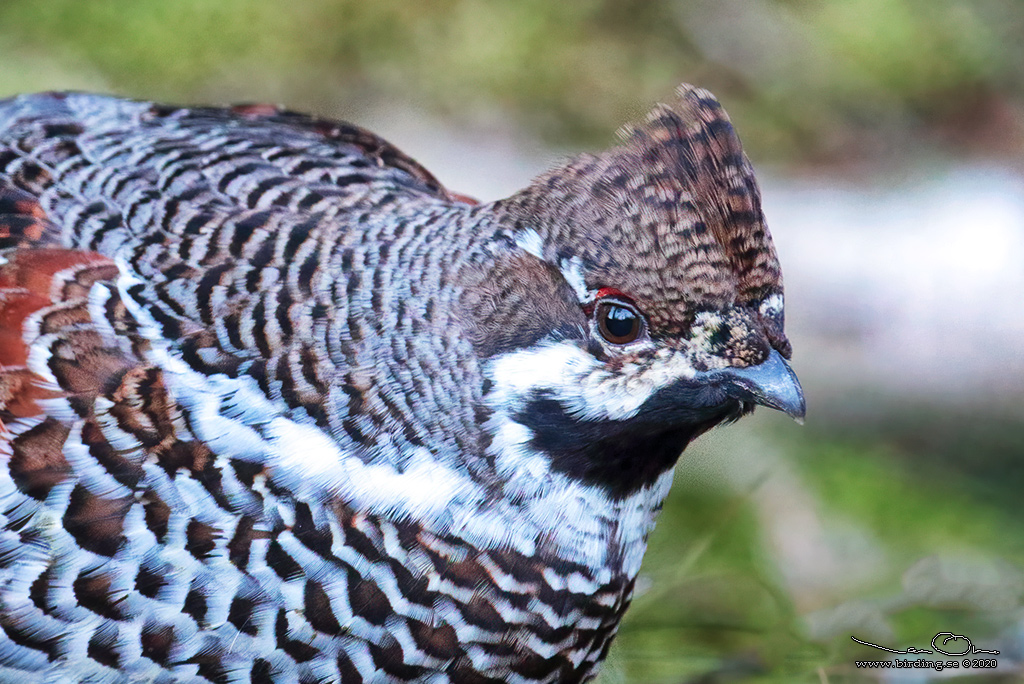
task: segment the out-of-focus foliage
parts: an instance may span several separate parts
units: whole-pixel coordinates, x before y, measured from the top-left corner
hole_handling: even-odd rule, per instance
[[[677,82],[690,81],[710,87],[725,101],[758,158],[841,161],[902,152],[926,139],[959,152],[966,146],[993,152],[1021,146],[1024,90],[1024,6],[1014,0],[829,0],[686,0],[648,2],[523,0],[511,3],[464,0],[413,1],[309,0],[282,3],[275,0],[42,0],[4,0],[0,14],[0,92],[74,86],[95,86],[134,96],[165,100],[271,99],[331,113],[374,98],[421,103],[446,116],[469,117],[497,110],[515,115],[557,141],[607,136],[607,130],[641,114],[640,104],[666,97]]]
[[[836,416],[817,417],[817,425],[798,432],[766,415],[697,443],[682,459],[674,490],[652,539],[645,565],[649,585],[628,614],[603,682],[691,683],[760,682],[864,682],[878,679],[855,667],[855,661],[904,658],[853,643],[851,636],[896,649],[927,648],[938,631],[967,635],[978,648],[1001,650],[997,670],[961,670],[957,682],[1020,682],[1022,645],[1018,633],[1024,610],[1024,510],[1014,504],[1024,483],[1024,419],[995,412],[913,412],[871,417],[850,423]],[[724,452],[734,454],[739,469],[759,473],[738,487],[720,468]],[[795,469],[771,463],[776,451]],[[749,430],[749,439],[731,439]]]

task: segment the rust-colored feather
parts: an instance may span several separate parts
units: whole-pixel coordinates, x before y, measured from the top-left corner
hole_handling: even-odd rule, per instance
[[[31,344],[41,335],[52,334],[90,322],[85,299],[92,282],[114,277],[117,271],[112,261],[97,254],[68,249],[45,248],[0,251],[0,352],[0,424],[3,416],[23,418],[42,414],[38,400],[66,397],[73,393],[72,385],[62,388],[53,386],[27,367]],[[95,376],[99,371],[98,367],[88,368],[95,355],[90,348],[98,342],[98,338],[78,332],[67,339],[77,341],[77,346],[70,355],[82,355],[73,363],[77,367],[85,366],[84,376]],[[94,381],[89,387],[99,387],[99,381]]]

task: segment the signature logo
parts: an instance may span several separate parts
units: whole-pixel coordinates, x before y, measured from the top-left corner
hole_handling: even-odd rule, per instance
[[[861,640],[851,635],[852,640],[860,644],[896,654],[929,654],[938,653],[943,655],[956,657],[975,654],[987,654],[998,655],[1001,651],[995,650],[978,649],[967,636],[946,632],[938,632],[931,641],[932,650],[918,648],[911,646],[904,650],[898,650]],[[955,651],[943,650],[947,648],[956,648],[960,646],[959,641],[963,641],[963,651]]]

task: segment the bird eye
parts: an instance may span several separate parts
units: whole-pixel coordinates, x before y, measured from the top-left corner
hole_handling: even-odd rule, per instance
[[[613,344],[622,345],[635,341],[641,334],[643,326],[641,318],[635,310],[619,302],[601,302],[596,308],[595,313],[599,330],[604,339]]]

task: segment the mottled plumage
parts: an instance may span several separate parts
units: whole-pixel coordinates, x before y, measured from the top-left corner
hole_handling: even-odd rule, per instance
[[[628,605],[644,547],[681,450],[700,433],[764,404],[802,417],[803,397],[786,361],[780,268],[761,212],[754,174],[721,107],[708,92],[686,87],[604,154],[575,158],[506,200],[480,205],[444,189],[430,173],[386,142],[357,127],[264,107],[176,108],[85,94],[28,95],[0,102],[0,586],[0,680],[107,682],[574,682],[594,677]]]

